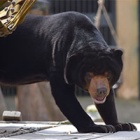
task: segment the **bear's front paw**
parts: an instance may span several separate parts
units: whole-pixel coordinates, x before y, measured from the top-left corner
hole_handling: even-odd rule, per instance
[[[83,128],[78,130],[79,132],[84,133],[94,132],[101,133],[114,133],[116,131],[114,126],[112,125],[92,125],[94,126],[84,127]]]
[[[119,124],[115,125],[114,126],[116,130],[116,132],[119,131],[136,131],[137,130],[136,126],[130,123],[117,123]]]

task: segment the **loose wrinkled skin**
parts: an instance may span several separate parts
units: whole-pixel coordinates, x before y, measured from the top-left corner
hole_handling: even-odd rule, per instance
[[[137,129],[132,123],[121,123],[118,121],[114,98],[114,93],[112,87],[118,80],[122,70],[123,65],[122,60],[122,51],[117,49],[109,48],[99,31],[95,27],[91,21],[84,15],[76,12],[67,12],[49,16],[27,16],[24,22],[16,29],[14,33],[6,37],[0,39],[0,80],[1,84],[14,85],[27,84],[42,81],[50,81],[52,94],[56,103],[62,112],[72,124],[76,127],[79,132],[92,132],[107,133],[119,131],[132,131]],[[107,97],[105,101],[96,103],[96,106],[100,114],[106,125],[96,125],[82,108],[75,96],[75,85],[77,85],[84,90],[89,90],[90,95],[97,100],[102,100],[103,96]],[[93,75],[89,81],[85,80],[86,74],[90,72]],[[107,80],[107,75],[105,74],[111,72],[112,76],[111,80]]]

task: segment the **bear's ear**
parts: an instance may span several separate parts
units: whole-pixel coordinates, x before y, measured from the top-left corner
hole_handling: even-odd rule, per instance
[[[65,81],[67,84],[71,84],[72,82],[72,74],[75,70],[75,68],[82,58],[82,54],[78,53],[79,54],[74,54],[69,57],[66,62],[64,70],[64,77]]]
[[[123,52],[121,49],[116,49],[115,48],[114,53],[115,56],[120,58],[122,56]]]
[[[120,49],[115,49],[113,53],[114,57],[120,66],[121,70],[123,66],[122,57],[123,51]]]

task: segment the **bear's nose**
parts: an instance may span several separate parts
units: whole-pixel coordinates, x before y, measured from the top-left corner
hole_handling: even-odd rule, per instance
[[[101,96],[107,94],[107,89],[103,87],[104,88],[98,88],[97,90],[97,94]]]

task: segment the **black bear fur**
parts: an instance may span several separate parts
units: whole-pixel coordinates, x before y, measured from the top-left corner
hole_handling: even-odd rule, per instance
[[[25,20],[12,34],[5,37],[0,38],[0,83],[3,84],[12,85],[27,84],[35,82],[44,81],[50,81],[51,88],[53,96],[56,102],[60,109],[63,113],[73,125],[77,128],[79,132],[114,132],[122,130],[131,131],[136,129],[134,125],[129,123],[119,123],[118,120],[115,105],[113,89],[111,87],[109,96],[107,98],[105,103],[96,105],[104,121],[108,125],[96,125],[91,119],[85,112],[77,100],[74,93],[75,85],[79,85],[82,89],[85,83],[84,79],[85,73],[90,70],[97,74],[101,74],[105,71],[111,71],[113,74],[113,80],[109,82],[113,85],[118,79],[122,70],[122,66],[123,66],[121,57],[122,51],[109,48],[103,38],[101,34],[96,28],[90,20],[84,15],[80,13],[74,12],[67,12],[48,16],[38,16],[28,15]]]

